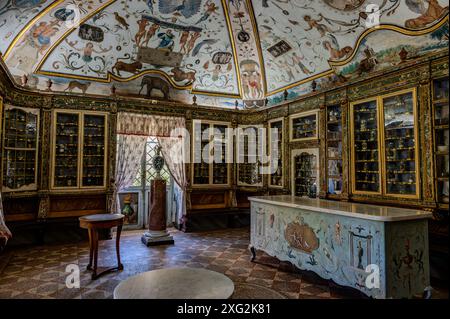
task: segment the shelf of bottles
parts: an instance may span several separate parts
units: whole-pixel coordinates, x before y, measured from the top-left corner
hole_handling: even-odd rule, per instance
[[[79,129],[80,115],[76,113],[57,113],[56,118],[55,152],[54,161],[54,187],[78,187],[78,165],[79,143]]]
[[[386,180],[386,194],[411,195],[417,194],[416,166],[416,146],[415,127],[414,104],[414,96],[412,91],[407,93],[383,98],[384,140]]]
[[[354,190],[362,192],[380,192],[380,169],[379,154],[377,108],[377,101],[375,100],[353,105],[352,109],[353,113],[353,143],[352,143],[354,158]]]
[[[193,167],[193,184],[202,185],[206,185],[210,184],[209,159],[209,152],[203,152],[208,146],[210,142],[210,124],[203,123],[199,123],[195,122],[194,125],[194,159],[195,159]]]
[[[291,118],[291,140],[304,140],[313,139],[317,138],[318,129],[317,124],[318,120],[317,112],[309,112],[303,115],[297,116]]]
[[[270,177],[269,181],[269,185],[275,187],[283,187],[283,125],[283,120],[279,120],[270,122],[270,146],[271,162],[273,165],[271,172],[273,172]],[[276,152],[273,151],[276,149]]]
[[[440,205],[444,205],[448,208],[449,198],[449,78],[435,80],[433,84],[433,104],[434,120],[435,142],[435,169],[437,188],[437,199]]]
[[[193,136],[194,140],[193,151],[194,160],[193,169],[193,185],[229,185],[229,166],[230,164],[228,160],[230,143],[227,129],[230,128],[228,124],[215,123],[203,121],[194,121],[193,125],[194,129]]]
[[[342,193],[342,188],[343,184],[342,177],[342,169],[343,165],[342,154],[342,114],[340,105],[327,106],[327,137],[326,141],[327,149],[327,172],[328,190],[328,194],[333,194],[338,195]]]
[[[294,157],[294,163],[295,185],[294,192],[295,196],[301,196],[316,197],[317,189],[314,191],[314,187],[317,187],[317,179],[318,177],[316,168],[318,159],[316,155],[305,152],[304,152]]]
[[[37,161],[37,151],[39,116],[39,111],[11,106],[6,105],[4,115],[4,124],[3,177],[3,191],[16,191],[37,190],[37,171],[36,167]]]
[[[214,156],[213,167],[213,184],[220,185],[228,184],[228,168],[229,164],[226,159],[227,153],[227,143],[225,143],[227,138],[227,130],[228,126],[224,125],[214,125],[214,138],[212,155]]]
[[[262,180],[261,169],[262,165],[260,161],[259,152],[260,151],[258,147],[259,143],[259,127],[245,127],[243,129],[245,133],[238,137],[238,146],[237,144],[238,152],[238,185],[247,186],[258,186],[262,185]],[[253,130],[254,135],[249,133]],[[254,139],[252,135],[255,137]]]
[[[84,115],[83,128],[83,154],[82,187],[97,187],[105,185],[105,163],[104,159],[105,155],[105,135],[106,119],[104,115],[89,115]]]

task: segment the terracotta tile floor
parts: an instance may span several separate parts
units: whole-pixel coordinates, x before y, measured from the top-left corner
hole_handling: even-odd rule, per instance
[[[95,281],[91,281],[91,273],[85,270],[89,257],[88,243],[38,246],[11,250],[9,261],[0,274],[0,298],[71,298],[94,299],[112,298],[113,289],[123,280],[130,276],[150,270],[172,267],[201,267],[224,273],[236,283],[246,282],[260,285],[274,289],[289,298],[362,298],[359,293],[341,288],[310,274],[295,270],[290,264],[279,261],[262,253],[258,253],[256,263],[249,262],[250,256],[248,251],[249,237],[248,229],[231,229],[204,233],[184,233],[171,229],[176,245],[147,248],[139,241],[143,231],[125,231],[121,240],[121,256],[125,269],[120,272],[108,274]],[[100,266],[116,265],[114,239],[100,242],[99,261]],[[70,264],[80,265],[81,289],[70,289],[66,287],[66,267]],[[447,298],[448,294],[444,295],[439,291],[439,297]]]

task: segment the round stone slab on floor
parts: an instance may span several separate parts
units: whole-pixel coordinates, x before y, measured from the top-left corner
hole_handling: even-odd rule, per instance
[[[227,299],[234,293],[234,283],[226,276],[220,273],[209,270],[197,268],[171,268],[167,269],[160,269],[147,272],[128,278],[119,284],[114,290],[113,299]]]

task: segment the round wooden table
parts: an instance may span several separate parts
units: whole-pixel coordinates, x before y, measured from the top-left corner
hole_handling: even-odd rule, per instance
[[[124,219],[124,215],[120,214],[99,214],[95,215],[90,215],[79,217],[80,227],[88,230],[90,251],[89,263],[87,267],[88,270],[93,270],[92,279],[94,280],[102,275],[115,270],[123,270],[123,265],[120,259],[120,237]],[[109,229],[117,226],[116,243],[116,250],[118,265],[119,266],[107,269],[98,274],[97,273],[98,247],[98,229]],[[93,268],[91,267],[93,262]]]
[[[228,299],[234,292],[234,282],[226,276],[220,273],[204,269],[196,268],[169,268],[155,270],[143,273],[129,278],[120,283],[114,290],[114,299]]]

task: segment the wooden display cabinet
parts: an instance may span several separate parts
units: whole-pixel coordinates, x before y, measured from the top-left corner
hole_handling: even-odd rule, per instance
[[[351,103],[350,108],[351,157],[352,193],[357,194],[375,194],[394,197],[418,199],[420,194],[420,188],[418,152],[418,129],[416,103],[416,89],[414,88]]]
[[[193,120],[192,149],[193,158],[192,169],[192,174],[191,178],[193,187],[226,187],[230,185],[230,177],[232,157],[232,145],[233,137],[229,133],[230,123],[225,122]],[[218,161],[215,160],[215,154],[216,150],[220,152]]]
[[[36,109],[25,108],[8,105],[4,105],[3,135],[2,170],[2,192],[33,191],[37,190],[38,155],[39,135],[39,118],[40,111]]]
[[[442,209],[448,210],[449,206],[449,81],[448,77],[443,79],[438,79],[433,81],[433,111],[434,139],[435,148],[434,152],[435,170],[435,180],[436,198],[439,208]]]
[[[342,111],[341,104],[335,105],[327,106],[326,113],[326,167],[327,194],[332,195],[340,195],[343,190],[343,138]]]
[[[52,135],[51,188],[54,190],[69,190],[90,189],[94,190],[106,188],[107,162],[107,133],[108,127],[107,114],[102,112],[74,111],[58,110],[53,113]]]
[[[265,135],[260,133],[264,126],[260,125],[243,125],[238,127],[238,133],[236,137],[236,151],[237,173],[237,185],[240,186],[263,187],[263,177],[261,173],[261,170],[263,166],[262,159],[264,148],[260,140]],[[254,140],[249,138],[254,134],[255,138]]]
[[[291,169],[291,188],[293,196],[309,196],[310,192],[310,187],[315,184],[316,186],[316,196],[318,197],[320,189],[319,176],[320,176],[319,157],[319,148],[313,148],[309,149],[298,149],[292,150],[291,159],[292,166]]]
[[[290,120],[290,142],[313,140],[318,139],[319,131],[319,121],[318,110],[315,110],[306,112],[294,115],[291,115]]]
[[[273,167],[277,169],[269,177],[268,186],[271,188],[284,188],[284,170],[283,166],[284,152],[285,147],[284,144],[284,118],[278,118],[268,122],[269,129],[268,138],[269,152],[270,162]],[[272,132],[273,128],[277,130],[277,139],[273,140]],[[272,159],[272,156],[274,147],[276,147],[278,153],[276,158]],[[272,162],[274,159],[275,163]]]

